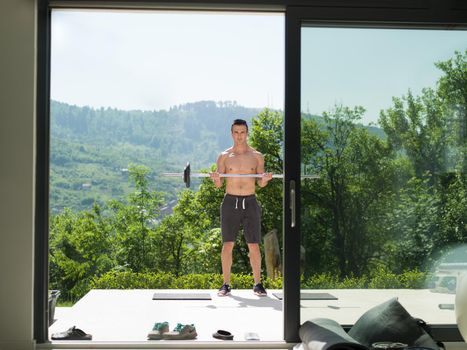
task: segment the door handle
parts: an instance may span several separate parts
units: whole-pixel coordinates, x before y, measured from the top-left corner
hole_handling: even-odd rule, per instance
[[[292,180],[290,182],[290,198],[289,196],[290,201],[291,219],[291,226],[292,228],[295,227],[296,223],[296,197],[295,186],[295,182],[296,181]]]

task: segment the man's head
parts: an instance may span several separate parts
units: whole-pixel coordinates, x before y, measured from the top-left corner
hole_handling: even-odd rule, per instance
[[[234,144],[239,145],[244,144],[247,142],[248,132],[248,126],[246,121],[241,119],[235,119],[231,127],[231,134],[234,141]]]
[[[233,129],[235,125],[242,125],[246,127],[246,131],[248,132],[248,126],[246,121],[242,119],[235,119],[232,124],[231,127],[231,132],[233,132]]]

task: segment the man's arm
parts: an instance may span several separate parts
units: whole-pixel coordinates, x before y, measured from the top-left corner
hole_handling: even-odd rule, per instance
[[[260,179],[259,177],[257,182],[260,187],[265,187],[272,178],[272,173],[265,173],[264,164],[264,158],[262,154],[258,152],[258,157],[257,155],[258,161],[257,170],[257,174],[261,174],[262,176]]]
[[[213,181],[216,188],[220,188],[222,185],[223,178],[222,178],[218,175],[221,173],[225,173],[225,157],[223,157],[223,154],[220,154],[216,162],[216,166],[217,168],[215,172],[210,173],[210,177]]]

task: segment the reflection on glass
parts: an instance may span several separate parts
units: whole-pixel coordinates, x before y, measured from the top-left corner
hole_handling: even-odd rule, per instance
[[[320,174],[320,180],[302,182],[301,196],[302,268],[302,322],[315,317],[329,317],[343,324],[353,324],[365,311],[396,296],[409,313],[430,323],[455,324],[454,310],[441,310],[440,305],[453,305],[458,270],[467,270],[467,247],[458,245],[467,240],[465,221],[467,209],[466,140],[467,32],[357,29],[328,29],[304,27],[302,31],[302,123],[301,130],[302,174]],[[455,246],[458,254],[452,253]]]

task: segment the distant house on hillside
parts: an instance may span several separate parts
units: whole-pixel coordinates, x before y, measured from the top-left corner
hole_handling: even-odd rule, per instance
[[[160,216],[161,218],[168,215],[171,215],[173,211],[173,209],[177,203],[177,200],[172,200],[168,202],[166,206],[160,208]]]

